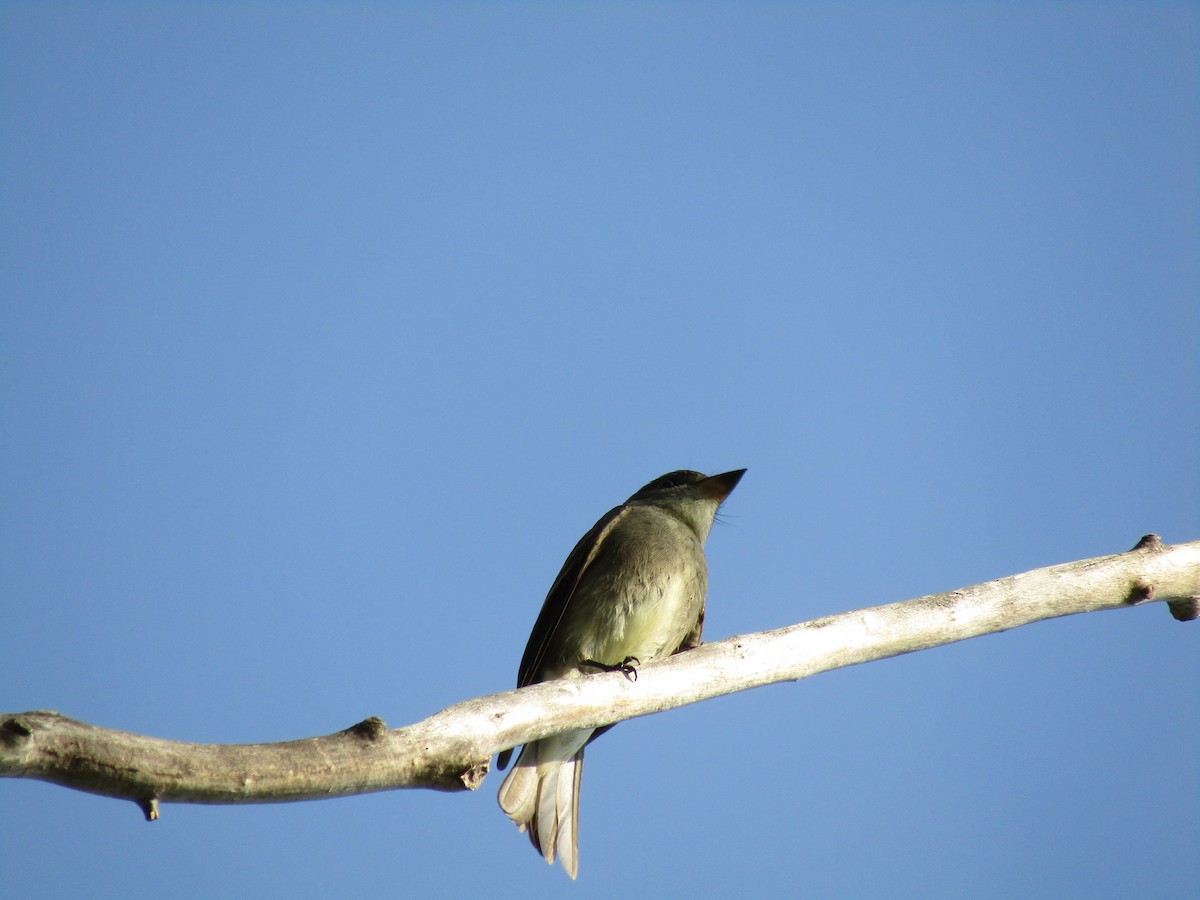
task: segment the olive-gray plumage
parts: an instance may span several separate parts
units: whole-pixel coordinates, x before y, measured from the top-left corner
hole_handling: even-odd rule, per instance
[[[600,519],[572,550],[547,595],[526,648],[518,674],[518,687],[562,677],[576,677],[636,660],[639,665],[699,645],[708,577],[703,547],[719,505],[737,485],[745,469],[708,477],[699,472],[680,470],[655,479]],[[526,745],[499,790],[499,804],[550,863],[557,856],[572,879],[577,875],[578,800],[584,745],[607,729],[575,729]],[[512,751],[504,751],[498,758],[498,767],[505,767]]]

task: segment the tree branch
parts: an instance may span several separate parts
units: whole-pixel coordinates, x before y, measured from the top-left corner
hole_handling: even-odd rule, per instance
[[[134,800],[150,820],[158,817],[158,802],[226,803],[283,802],[415,787],[449,790],[476,789],[487,773],[491,754],[572,727],[596,727],[771,683],[797,680],[828,670],[929,648],[1060,616],[1165,600],[1176,620],[1194,620],[1200,613],[1200,541],[1168,547],[1149,534],[1127,553],[1049,567],[950,592],[829,616],[774,631],[731,637],[643,667],[635,683],[614,672],[551,682],[465,701],[414,725],[389,731],[381,719],[371,718],[337,734],[282,743],[237,745],[180,743],[100,728],[48,711],[0,715],[0,776],[34,778],[93,793]]]

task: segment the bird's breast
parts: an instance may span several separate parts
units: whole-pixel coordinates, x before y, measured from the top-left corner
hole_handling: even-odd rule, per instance
[[[707,583],[706,565],[701,542],[690,528],[674,518],[649,510],[607,540],[600,554],[584,575],[570,604],[577,616],[568,615],[571,634],[567,642],[574,645],[578,661],[589,660],[612,665],[634,656],[643,663],[674,653],[695,626],[703,609]]]

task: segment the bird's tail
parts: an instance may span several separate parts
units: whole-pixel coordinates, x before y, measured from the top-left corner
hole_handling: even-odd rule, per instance
[[[532,844],[550,864],[557,855],[565,871],[574,879],[578,870],[578,817],[580,784],[583,766],[583,748],[592,733],[592,729],[574,729],[524,746],[514,766],[500,787],[498,798],[502,811],[523,831],[528,831]]]

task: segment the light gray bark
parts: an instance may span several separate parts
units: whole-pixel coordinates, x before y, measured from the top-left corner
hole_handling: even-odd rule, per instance
[[[0,776],[35,778],[82,790],[135,801],[150,820],[158,816],[158,802],[232,803],[296,801],[411,787],[451,790],[475,789],[487,774],[490,757],[500,750],[570,728],[596,727],[771,683],[797,680],[823,671],[929,648],[1060,616],[1165,601],[1176,620],[1195,619],[1200,611],[1200,541],[1166,547],[1152,534],[1127,553],[1053,566],[946,593],[834,615],[768,632],[730,637],[640,668],[636,681],[612,672],[552,682],[465,701],[413,725],[390,731],[375,717],[336,734],[282,743],[234,745],[173,742],[97,727],[48,711],[0,715]]]

